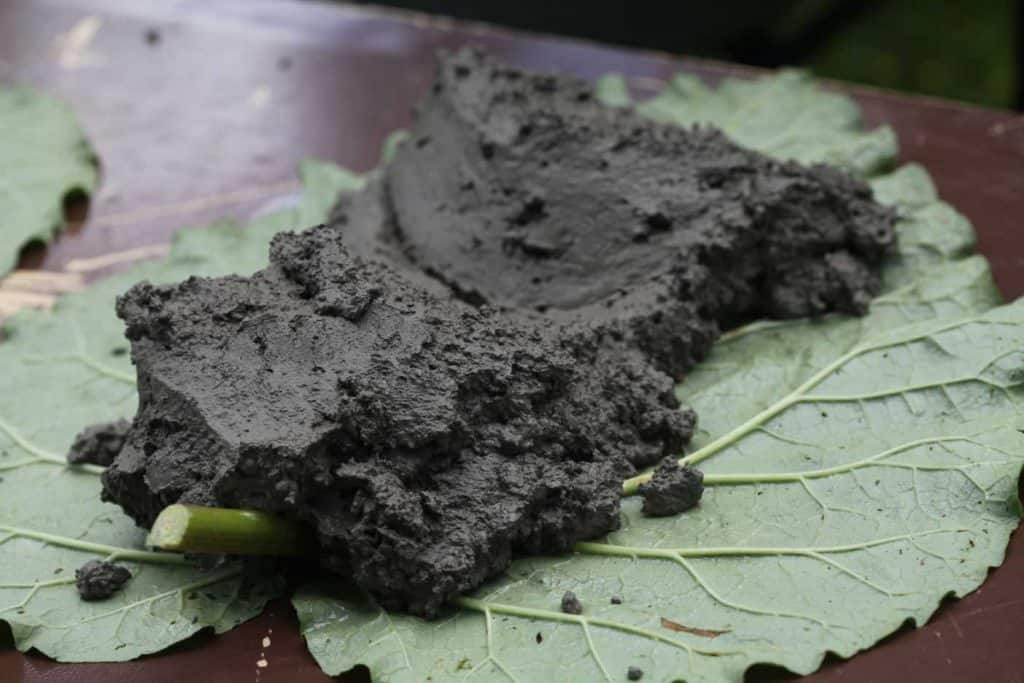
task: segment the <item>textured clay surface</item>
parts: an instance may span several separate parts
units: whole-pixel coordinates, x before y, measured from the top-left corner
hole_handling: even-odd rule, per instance
[[[92,464],[102,466],[109,466],[113,461],[122,448],[125,437],[131,425],[130,421],[123,419],[115,421],[93,425],[81,431],[75,438],[67,456],[68,462],[72,464]]]
[[[335,221],[356,253],[403,261],[436,278],[467,302],[543,312],[559,321],[582,321],[588,335],[594,330],[643,350],[662,368],[677,377],[701,358],[720,329],[755,316],[800,317],[835,311],[862,314],[880,287],[875,266],[894,243],[893,214],[873,201],[868,186],[829,167],[783,163],[735,145],[715,128],[690,129],[653,123],[628,110],[601,106],[587,82],[511,69],[478,52],[466,50],[441,60],[437,81],[420,108],[409,138],[369,192],[340,207]]]
[[[126,582],[132,577],[129,570],[113,563],[97,560],[90,560],[75,571],[75,582],[76,588],[82,600],[90,601],[103,600],[108,598],[121,589]]]
[[[308,523],[318,532],[321,563],[370,591],[385,606],[431,617],[451,598],[503,570],[515,553],[556,553],[617,528],[622,478],[683,450],[696,420],[673,396],[673,380],[701,357],[722,327],[761,313],[789,316],[836,310],[861,312],[878,285],[874,267],[892,242],[892,215],[871,201],[866,186],[826,168],[781,164],[735,146],[715,131],[670,128],[598,106],[589,87],[576,80],[526,74],[503,67],[472,51],[442,59],[437,83],[421,108],[413,133],[394,161],[359,193],[342,201],[330,225],[274,238],[269,267],[250,277],[194,278],[174,286],[137,285],[117,302],[138,371],[139,409],[120,454],[104,476],[104,495],[147,527],[164,506],[177,502],[263,509]]]
[[[622,478],[683,448],[694,427],[693,413],[678,410],[671,379],[632,353],[561,342],[557,331],[425,293],[385,265],[351,259],[337,230],[323,226],[300,234],[279,234],[272,244],[270,267],[248,278],[191,279],[173,287],[135,286],[118,301],[118,314],[124,319],[138,369],[140,406],[122,452],[104,475],[105,497],[122,505],[140,524],[149,526],[162,507],[177,502],[263,509],[310,523],[318,531],[322,561],[330,568],[350,575],[388,607],[432,615],[451,595],[472,588],[507,565],[513,553],[563,552],[576,540],[598,536],[617,526]]]
[[[699,503],[703,492],[703,473],[689,466],[680,466],[675,458],[670,457],[663,460],[655,470],[651,479],[639,487],[639,492],[643,498],[642,512],[649,516],[666,516],[678,514],[694,507]]]

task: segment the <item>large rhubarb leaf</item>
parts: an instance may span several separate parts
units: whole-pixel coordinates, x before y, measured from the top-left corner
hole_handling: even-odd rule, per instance
[[[647,680],[738,680],[752,662],[773,662],[801,672],[813,670],[829,649],[845,656],[868,646],[908,619],[924,621],[946,593],[963,594],[979,585],[988,567],[1000,563],[1008,535],[1017,523],[1016,484],[1024,450],[1018,422],[1024,330],[1024,304],[980,313],[997,301],[984,260],[969,257],[974,237],[968,222],[937,200],[926,172],[911,166],[871,181],[879,198],[900,208],[901,250],[886,269],[886,291],[867,318],[756,324],[729,336],[679,390],[701,411],[702,430],[690,455],[707,473],[708,491],[699,510],[673,519],[647,520],[634,499],[625,500],[623,529],[601,542],[581,544],[570,557],[524,559],[437,623],[387,613],[335,584],[308,585],[294,598],[311,651],[329,674],[366,663],[377,680],[621,680],[628,666],[641,666]],[[167,261],[143,266],[62,300],[54,312],[20,314],[8,324],[9,339],[0,345],[5,390],[0,400],[0,619],[11,624],[18,645],[68,660],[117,660],[160,649],[208,625],[220,631],[257,612],[271,589],[258,581],[245,587],[234,564],[209,572],[140,550],[140,534],[114,506],[99,503],[95,471],[64,467],[60,456],[82,425],[132,414],[136,394],[120,325],[112,314],[112,297],[139,278],[170,282],[189,275],[253,271],[265,263],[267,241],[274,232],[320,221],[339,190],[356,188],[362,179],[324,164],[306,164],[307,192],[300,207],[262,218],[245,229],[229,224],[180,234]],[[820,93],[803,75],[787,74],[710,91],[685,78],[641,110],[668,121],[718,123],[743,143],[783,157],[836,163],[866,176],[890,164],[896,149],[889,131],[861,132],[855,107],[840,96]],[[137,573],[124,592],[104,604],[81,604],[68,581],[74,568],[90,557],[114,555]],[[575,590],[587,607],[580,617],[557,609],[564,590]]]
[[[98,173],[93,152],[70,111],[60,102],[22,87],[0,87],[0,276],[15,267],[21,248],[31,241],[48,241],[64,224],[64,198],[73,191],[91,193],[96,185]]]
[[[623,680],[630,665],[644,669],[644,681],[739,681],[754,663],[772,663],[803,673],[815,670],[828,651],[849,657],[911,620],[923,624],[947,594],[962,595],[979,586],[990,566],[998,565],[1019,516],[1015,487],[1024,459],[1020,405],[1024,375],[1024,302],[984,313],[999,300],[984,259],[969,256],[975,239],[968,221],[937,199],[928,175],[916,165],[875,177],[895,156],[895,142],[888,128],[864,133],[854,104],[840,95],[823,93],[803,74],[785,73],[755,82],[728,81],[716,91],[685,75],[664,92],[638,109],[665,122],[717,124],[742,143],[782,158],[835,163],[871,179],[877,197],[900,211],[900,250],[884,269],[885,291],[864,319],[831,316],[817,321],[760,322],[729,334],[679,388],[682,399],[698,408],[700,431],[687,458],[705,469],[708,489],[699,509],[671,519],[645,519],[633,497],[623,501],[623,528],[602,541],[581,544],[566,557],[520,559],[501,577],[458,602],[449,616],[433,623],[382,611],[366,598],[330,581],[305,587],[294,599],[310,650],[330,675],[365,664],[376,681],[522,680]],[[574,590],[586,606],[583,615],[564,614],[558,605],[565,590]],[[623,84],[605,81],[600,94],[616,107],[629,104]]]
[[[367,601],[320,586],[302,592],[294,599],[310,649],[328,674],[364,663],[377,681],[462,680],[621,680],[629,666],[640,666],[652,681],[739,681],[749,666],[766,661],[803,674],[817,669],[827,651],[850,657],[910,620],[923,624],[947,594],[963,595],[980,585],[989,567],[999,564],[1019,514],[1015,487],[1024,459],[1024,305],[1023,301],[972,318],[917,323],[858,343],[792,390],[780,390],[760,414],[737,424],[687,457],[705,470],[707,490],[699,508],[676,518],[647,519],[635,498],[623,502],[623,528],[602,542],[580,543],[571,556],[517,560],[505,575],[457,602],[457,611],[436,623],[384,612]],[[586,607],[581,616],[561,613],[558,602],[565,590],[573,590]],[[772,390],[751,377],[751,391]]]

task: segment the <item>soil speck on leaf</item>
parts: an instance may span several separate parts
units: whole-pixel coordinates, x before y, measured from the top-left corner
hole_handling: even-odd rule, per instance
[[[561,611],[567,614],[579,615],[583,613],[583,605],[573,591],[566,591],[561,600]]]
[[[97,560],[90,560],[75,571],[75,585],[82,600],[93,601],[107,599],[120,590],[131,577],[130,571],[113,563]]]
[[[674,457],[670,456],[662,461],[655,471],[651,480],[641,485],[639,490],[643,498],[642,512],[646,515],[654,517],[678,514],[692,508],[698,504],[703,492],[703,473],[689,466],[680,466]]]
[[[131,425],[130,420],[121,419],[116,421],[98,424],[87,427],[76,436],[66,458],[70,464],[92,464],[106,467],[112,463],[123,446],[126,435]]]

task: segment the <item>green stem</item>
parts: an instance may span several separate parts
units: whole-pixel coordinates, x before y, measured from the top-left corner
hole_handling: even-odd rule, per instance
[[[790,407],[803,401],[807,393],[842,366],[865,353],[891,347],[921,337],[920,333],[917,337],[892,337],[876,343],[858,345],[836,359],[814,374],[787,395],[728,432],[690,454],[679,459],[680,465],[694,465],[712,456],[735,443]],[[653,472],[645,472],[626,480],[623,485],[622,496],[637,495],[640,485],[650,480]],[[963,319],[943,326],[928,330],[928,335],[963,324]]]
[[[261,555],[291,556],[305,554],[314,547],[310,532],[300,525],[263,512],[175,504],[165,508],[156,519],[146,541],[148,545],[165,550],[203,554]]]

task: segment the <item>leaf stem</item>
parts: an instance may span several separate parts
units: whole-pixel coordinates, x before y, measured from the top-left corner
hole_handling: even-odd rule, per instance
[[[264,555],[291,556],[305,554],[314,548],[310,533],[305,527],[264,512],[177,504],[165,508],[158,516],[147,539],[147,545],[166,550],[205,554]]]

